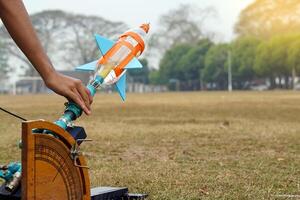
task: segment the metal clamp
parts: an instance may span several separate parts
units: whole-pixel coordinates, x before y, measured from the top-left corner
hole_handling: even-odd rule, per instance
[[[74,162],[74,166],[77,167],[81,168],[85,168],[89,169],[89,167],[87,166],[79,165],[77,164],[77,160],[80,155],[82,155],[82,152],[80,150],[80,145],[79,147],[78,142],[89,142],[93,140],[89,139],[77,139],[75,143],[72,147],[70,152],[71,154],[71,158],[72,158]]]

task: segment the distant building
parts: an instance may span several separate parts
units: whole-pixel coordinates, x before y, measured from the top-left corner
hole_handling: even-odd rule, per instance
[[[83,72],[72,70],[65,70],[61,71],[58,71],[63,74],[74,78],[79,79],[86,85],[93,77],[93,73],[91,72]]]
[[[2,75],[0,72],[0,94],[5,94],[9,92],[8,77],[7,78],[6,74],[3,73]]]
[[[15,88],[15,92],[13,93],[20,94],[39,93],[49,93],[51,92],[45,85],[42,79],[37,79],[40,77],[27,77],[23,79],[22,78],[18,81],[16,83]]]
[[[6,88],[2,86],[0,86],[0,94],[4,94],[8,93],[8,92],[7,88]]]
[[[138,93],[154,93],[163,92],[167,92],[168,90],[167,86],[157,85],[149,85],[141,83],[128,83],[127,87],[127,91],[129,92]]]
[[[50,93],[51,91],[52,90],[48,89],[44,83],[44,81],[39,77],[22,77],[16,82],[15,87],[15,93],[18,94],[25,94],[34,93],[32,94],[41,93]],[[61,71],[58,71],[61,73],[68,76],[78,79],[82,80],[83,83],[86,84],[88,83],[92,75],[91,73],[83,73],[78,71],[70,70],[65,70]]]
[[[47,88],[43,81],[40,77],[21,77],[19,81],[17,81],[14,87],[15,94],[28,94],[47,93],[51,93],[51,90]],[[156,86],[139,83],[127,83],[127,88],[128,92],[142,93],[157,92],[164,92],[168,91],[167,87],[165,86]],[[93,75],[92,73],[81,72],[72,70],[65,70],[61,71],[58,71],[63,74],[74,78],[79,79],[86,85],[91,79]],[[107,92],[111,92],[114,91],[113,87],[108,87],[101,89]]]

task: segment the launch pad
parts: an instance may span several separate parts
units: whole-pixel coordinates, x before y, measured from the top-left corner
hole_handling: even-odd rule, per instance
[[[43,200],[110,200],[144,199],[147,195],[139,194],[129,194],[127,188],[96,188],[91,190],[87,164],[84,157],[81,153],[79,148],[82,142],[88,141],[84,128],[73,126],[73,122],[81,116],[83,112],[82,107],[73,101],[70,101],[65,104],[65,109],[63,114],[58,120],[53,123],[41,120],[37,121],[29,121],[10,112],[4,109],[1,110],[13,116],[23,120],[22,127],[22,163],[11,163],[8,165],[0,166],[0,178],[4,179],[5,183],[0,189],[0,195],[1,199]],[[126,71],[132,69],[139,69],[143,67],[137,58],[141,55],[145,48],[145,38],[149,30],[149,24],[143,24],[139,27],[128,31],[122,34],[116,42],[96,34],[95,39],[101,55],[100,59],[94,61],[75,68],[76,70],[85,71],[89,71],[94,74],[93,78],[88,84],[86,88],[92,98],[96,95],[97,89],[101,86],[115,85],[123,101],[126,99]]]
[[[139,194],[129,194],[127,188],[102,187],[91,189],[87,164],[85,158],[80,152],[79,147],[83,142],[87,141],[84,129],[80,127],[69,128],[65,130],[58,126],[50,122],[41,120],[37,121],[27,121],[22,123],[22,172],[21,185],[12,192],[10,192],[5,188],[5,184],[0,187],[0,200],[41,200],[45,199],[52,200],[108,200],[145,199],[147,195]],[[45,130],[52,133],[54,134],[45,134]]]

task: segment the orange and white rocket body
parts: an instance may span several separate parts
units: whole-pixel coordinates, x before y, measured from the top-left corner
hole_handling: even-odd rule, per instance
[[[141,68],[143,67],[137,58],[142,54],[145,48],[145,37],[149,30],[149,24],[144,24],[139,27],[135,29],[130,30],[126,32],[120,36],[117,42],[114,42],[103,37],[99,35],[95,35],[95,37],[97,44],[102,56],[99,60],[77,67],[76,70],[85,71],[95,71],[95,78],[99,78],[97,79],[100,80],[100,85],[109,85],[116,84],[116,87],[122,99],[125,100],[126,96],[126,70],[129,69]]]

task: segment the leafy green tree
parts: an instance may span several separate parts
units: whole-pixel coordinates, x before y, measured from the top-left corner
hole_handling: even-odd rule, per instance
[[[161,61],[159,70],[160,78],[162,83],[167,84],[169,83],[170,79],[175,79],[181,81],[185,81],[183,73],[182,68],[179,67],[178,64],[184,55],[192,48],[192,44],[178,44],[180,45],[176,45],[172,48],[167,51]]]
[[[210,48],[210,49],[207,53],[205,59],[205,66],[202,72],[202,76],[203,80],[207,83],[215,84],[217,89],[226,89],[228,81],[227,79],[228,77],[227,66],[228,68],[228,53],[229,49],[230,49],[228,44],[219,44]]]
[[[262,42],[257,48],[255,61],[254,70],[256,74],[262,77],[269,77],[271,82],[271,87],[274,88],[275,86],[275,80],[276,74],[271,61],[269,58],[270,58],[271,50],[272,50],[268,42]]]
[[[259,39],[252,37],[242,37],[244,38],[239,38],[231,44],[232,58],[232,63],[233,81],[237,84],[235,84],[238,89],[242,89],[246,87],[247,82],[250,82],[255,76],[254,66],[255,64],[256,52],[257,48],[261,41]]]
[[[149,78],[150,84],[157,85],[163,85],[166,84],[161,81],[160,71],[156,69],[152,69],[149,74]]]
[[[294,89],[294,82],[296,74],[299,74],[300,70],[300,37],[292,43],[289,47],[288,52],[288,64],[292,71],[292,86]]]
[[[298,72],[300,71],[300,37],[299,39],[292,43],[289,48],[288,51],[288,61],[289,65],[293,68]]]
[[[209,39],[205,39],[201,40],[194,46],[190,49],[186,53],[180,60],[178,64],[178,69],[181,73],[183,78],[182,81],[184,81],[186,86],[185,89],[190,90],[199,90],[201,85],[201,72],[204,67],[205,61],[205,56],[208,51],[213,44]]]
[[[289,32],[300,32],[300,17],[299,19],[300,1],[298,0],[276,0],[278,1],[270,0],[256,0],[245,8],[241,13],[238,21],[235,27],[235,32],[240,36],[252,36],[265,39],[269,39],[273,36]]]
[[[281,79],[285,79],[285,88],[289,88],[289,78],[292,73],[292,68],[289,64],[288,60],[289,50],[292,43],[300,36],[293,34],[285,34],[287,35],[274,36],[269,40],[263,43],[258,47],[257,52],[255,68],[256,72],[261,75],[266,77],[266,76],[270,77],[272,87],[275,87],[275,83],[274,79],[279,77],[280,81],[280,88],[281,86]]]
[[[169,84],[170,88],[178,90],[200,90],[200,73],[204,66],[205,55],[209,49],[213,44],[209,39],[204,39],[199,41],[195,44],[182,44],[176,45],[169,49],[165,54],[163,58],[160,63],[160,67],[158,72],[152,72],[152,79],[156,80],[160,79],[159,83]]]

